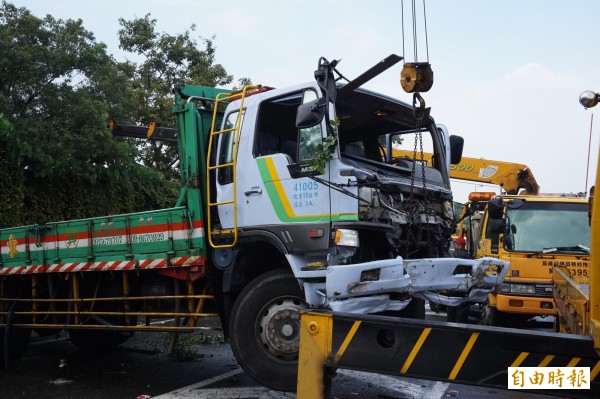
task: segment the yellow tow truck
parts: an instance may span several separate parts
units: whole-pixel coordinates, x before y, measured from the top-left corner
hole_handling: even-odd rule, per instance
[[[457,229],[457,237],[464,237],[467,250],[471,258],[496,257],[511,263],[511,270],[500,287],[482,301],[472,291],[472,303],[479,303],[481,323],[489,325],[514,325],[538,316],[544,317],[557,315],[553,299],[552,270],[554,266],[561,266],[572,276],[587,276],[589,267],[589,229],[587,219],[587,199],[580,194],[543,194],[530,168],[524,164],[476,158],[462,157],[459,163],[450,165],[450,178],[499,185],[505,193],[485,192],[472,192],[465,204]],[[446,301],[448,321],[467,322],[471,305],[467,302],[457,305],[450,296]],[[412,152],[394,148],[393,157],[399,159],[410,156]],[[492,216],[488,211],[488,203],[493,198],[495,212]],[[423,153],[423,162],[430,163],[432,158],[431,153]]]
[[[510,262],[511,268],[502,285],[487,296],[489,301],[483,305],[482,324],[493,325],[509,325],[522,322],[537,316],[556,316],[556,310],[553,298],[553,267],[559,267],[570,276],[585,277],[589,276],[590,247],[590,233],[587,210],[588,202],[585,197],[578,195],[556,194],[544,194],[535,196],[513,195],[495,195],[487,200],[474,257],[492,256]]]

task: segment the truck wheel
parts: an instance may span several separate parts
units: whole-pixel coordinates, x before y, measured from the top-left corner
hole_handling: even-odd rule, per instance
[[[433,302],[431,301],[429,301],[429,304],[430,310],[437,314],[438,313],[441,311],[441,305]]]
[[[279,269],[268,272],[256,278],[242,290],[233,307],[229,326],[229,334],[232,350],[237,360],[246,373],[260,383],[274,390],[294,392],[297,386],[297,369],[300,327],[300,311],[306,309],[304,296],[297,281],[291,273],[286,270]]]
[[[0,369],[3,368],[8,371],[14,361],[21,357],[25,352],[30,340],[32,330],[29,328],[16,328],[12,327],[12,324],[17,323],[31,323],[31,320],[25,316],[16,315],[9,313],[7,317],[6,326],[0,327]]]
[[[79,329],[69,330],[69,335],[71,343],[83,350],[91,351],[100,350],[120,345],[125,342],[134,335],[134,331],[113,329],[112,326],[124,326],[122,325],[135,326],[137,323],[137,316],[129,316],[129,320],[124,316],[108,315],[106,316],[89,316],[86,318],[82,318],[79,322],[84,325],[90,325],[97,324],[107,326],[103,329]],[[89,308],[81,308],[81,310],[88,311],[92,309],[96,311],[113,312],[115,313],[124,311],[123,305],[118,302],[101,300],[104,298],[116,297],[122,295],[119,288],[121,283],[119,280],[114,280],[119,284],[105,284],[101,286],[98,294],[99,301]],[[85,287],[86,291],[81,290],[88,296],[92,296],[91,291],[97,284],[91,279],[89,285]]]
[[[411,301],[406,308],[402,310],[397,312],[396,316],[401,317],[417,319],[425,319],[426,310],[425,309],[425,300],[418,298],[412,298]]]
[[[491,306],[487,301],[483,306],[480,324],[484,325],[493,326],[502,326],[504,323],[504,318],[501,312],[499,312],[495,306]]]
[[[449,322],[468,323],[468,319],[470,306],[469,302],[458,306],[448,306],[447,311],[447,321]]]

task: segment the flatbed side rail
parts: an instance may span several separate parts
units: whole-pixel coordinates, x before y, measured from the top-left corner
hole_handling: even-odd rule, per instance
[[[49,274],[22,276],[12,276],[12,280],[3,279],[0,275],[0,292],[6,292],[0,299],[0,329],[5,329],[9,324],[11,328],[67,330],[85,330],[190,332],[205,329],[200,319],[219,316],[214,309],[214,296],[209,293],[208,284],[204,279],[194,279],[195,275],[189,270],[163,278],[169,282],[179,282],[170,284],[174,289],[173,293],[168,292],[167,285],[154,285],[145,290],[139,290],[142,274],[139,270],[108,272],[113,279],[104,278],[104,273],[87,274],[81,273],[65,273],[60,275],[62,282],[55,276]],[[11,290],[11,285],[20,277],[20,290]],[[161,279],[161,273],[145,276],[151,279]],[[31,287],[30,292],[26,292],[27,286]],[[52,286],[53,290],[45,289]]]
[[[600,398],[600,357],[594,349],[593,338],[565,334],[433,321],[375,316],[361,316],[328,312],[309,311],[301,314],[300,347],[297,392],[297,399],[330,398],[332,371],[338,368],[490,387],[507,390],[509,380],[508,367],[590,367],[590,390],[564,389],[550,391],[538,390],[534,392],[573,398]]]

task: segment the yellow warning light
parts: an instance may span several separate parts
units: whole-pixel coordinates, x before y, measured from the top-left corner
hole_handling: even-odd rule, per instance
[[[496,195],[496,193],[494,192],[473,192],[469,194],[469,200],[474,202],[477,201],[488,201]]]

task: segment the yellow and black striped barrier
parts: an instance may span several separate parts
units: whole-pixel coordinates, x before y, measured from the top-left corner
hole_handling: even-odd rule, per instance
[[[343,314],[310,311],[301,314],[300,348],[297,393],[297,399],[329,398],[331,393],[331,377],[337,368],[358,370],[370,372],[507,389],[509,380],[508,367],[590,367],[590,389],[583,390],[571,389],[560,390],[560,395],[572,398],[600,398],[600,356],[595,352],[593,338],[548,332],[441,322],[437,321]],[[542,389],[535,393],[545,393]]]

